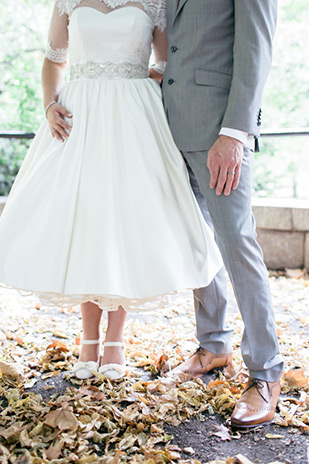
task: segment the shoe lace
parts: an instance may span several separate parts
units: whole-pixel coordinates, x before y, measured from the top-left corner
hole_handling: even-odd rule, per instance
[[[196,350],[191,356],[191,357],[195,355],[196,354],[198,354],[204,356],[206,355],[206,351],[203,347],[199,346]]]
[[[199,346],[195,351],[190,357],[190,358],[197,354],[199,355],[199,359],[200,367],[202,368],[204,367],[202,362],[200,356],[204,356],[206,355],[206,351],[208,351],[203,348],[204,347]]]
[[[266,383],[267,387],[270,397],[272,397],[272,392],[267,381],[262,381],[258,379],[254,378],[248,386],[244,391],[243,394],[253,387],[255,387],[260,396],[261,396],[266,403],[268,403],[268,401],[264,396],[261,391],[264,387],[264,382]]]

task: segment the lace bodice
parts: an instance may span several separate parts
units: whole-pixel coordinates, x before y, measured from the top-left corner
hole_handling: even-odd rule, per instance
[[[111,73],[120,72],[120,76],[132,74],[128,77],[145,77],[148,73],[149,61],[152,45],[156,64],[152,66],[163,75],[167,54],[166,21],[166,0],[56,0],[52,17],[49,34],[49,41],[45,57],[58,64],[67,61],[69,54],[71,69],[71,77],[76,78],[82,73],[84,77],[103,76],[111,77]]]

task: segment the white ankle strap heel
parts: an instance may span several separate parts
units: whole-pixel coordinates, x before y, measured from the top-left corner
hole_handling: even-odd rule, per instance
[[[104,346],[118,346],[124,348],[124,344],[121,342],[104,342]]]
[[[91,361],[79,361],[73,365],[73,372],[78,379],[86,379],[90,378],[94,376],[93,372],[98,372],[99,364],[99,362]],[[81,342],[81,345],[90,345],[99,344],[101,343],[101,339],[93,340],[84,340],[84,338]],[[99,357],[100,359],[100,354]]]
[[[99,368],[99,373],[103,374],[104,376],[105,377],[112,380],[116,380],[121,378],[125,376],[126,371],[126,367],[125,363],[121,364],[115,363],[111,363],[103,365]],[[104,347],[122,347],[124,350],[124,344],[121,342],[104,342]]]

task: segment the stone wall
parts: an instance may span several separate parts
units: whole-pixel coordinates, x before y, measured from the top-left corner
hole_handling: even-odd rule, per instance
[[[256,219],[258,239],[263,251],[265,262],[268,268],[272,269],[289,268],[301,268],[306,267],[309,271],[309,201],[264,199],[254,198],[252,208]],[[5,197],[0,197],[0,216],[4,207],[6,199]]]
[[[265,262],[268,268],[274,269],[287,268],[299,268],[306,267],[309,271],[309,200],[284,199],[284,200],[254,198],[252,208],[256,219],[258,240],[263,250]]]

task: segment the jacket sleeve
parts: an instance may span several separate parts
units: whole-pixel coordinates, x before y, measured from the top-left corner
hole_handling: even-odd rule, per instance
[[[261,121],[261,106],[263,90],[271,67],[272,51],[272,43],[276,25],[277,13],[277,0],[235,0],[235,20],[232,81],[229,95],[228,104],[223,118],[222,127],[232,128],[244,131],[255,136],[259,136]]]

